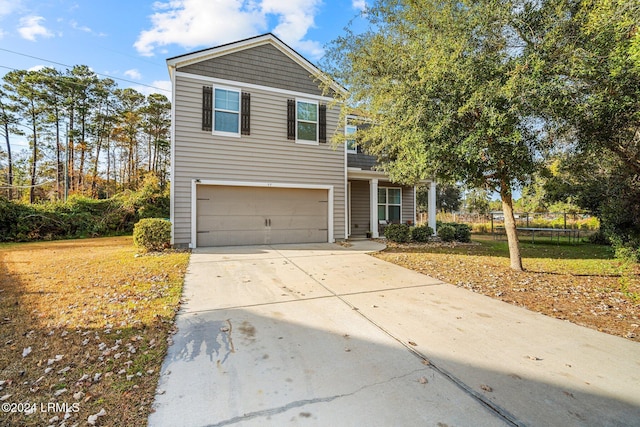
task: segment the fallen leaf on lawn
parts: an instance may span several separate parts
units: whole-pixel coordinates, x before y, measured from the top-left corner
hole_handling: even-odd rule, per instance
[[[31,347],[28,347],[23,349],[22,356],[23,358],[30,354],[32,351]]]
[[[12,396],[11,394],[7,394],[5,395],[1,397],[0,396],[0,401],[4,401],[6,400]]]

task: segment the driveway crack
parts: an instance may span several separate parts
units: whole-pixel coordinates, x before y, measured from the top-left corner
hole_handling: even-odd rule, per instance
[[[403,375],[398,375],[382,381],[364,385],[354,391],[347,393],[310,399],[305,399],[294,401],[282,406],[248,413],[241,416],[237,416],[217,423],[208,425],[205,427],[222,427],[259,418],[277,415],[289,411],[289,410],[319,403],[328,403],[341,398],[353,396],[367,389],[385,384],[414,375],[419,372],[427,371],[429,368],[425,368],[417,369]]]

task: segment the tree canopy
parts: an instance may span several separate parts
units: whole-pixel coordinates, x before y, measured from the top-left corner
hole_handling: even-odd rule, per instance
[[[560,150],[603,149],[616,154],[630,169],[639,171],[639,84],[637,73],[640,56],[639,0],[541,0],[379,0],[364,13],[370,27],[360,34],[351,28],[331,45],[325,66],[350,92],[343,101],[366,117],[373,125],[358,132],[366,151],[378,157],[384,170],[397,182],[415,183],[422,179],[430,178],[498,192],[502,200],[512,268],[522,269],[513,212],[512,190],[530,182],[549,154]]]

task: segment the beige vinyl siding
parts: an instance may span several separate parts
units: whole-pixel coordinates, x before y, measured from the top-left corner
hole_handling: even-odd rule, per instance
[[[414,199],[413,194],[414,188],[411,186],[402,186],[402,211],[401,215],[403,224],[408,222],[406,221],[411,221],[413,224],[414,218]]]
[[[251,135],[238,137],[221,137],[201,129],[202,88],[208,82],[198,79],[181,76],[175,78],[175,139],[175,151],[173,184],[174,188],[174,241],[177,246],[191,243],[191,183],[193,179],[300,184],[334,186],[334,238],[339,239],[345,236],[345,186],[344,153],[342,147],[335,148],[330,144],[304,145],[286,139],[287,99],[292,97],[269,90],[250,89],[246,91],[251,94]],[[327,132],[329,138],[338,126],[339,111],[329,106],[327,110]],[[237,88],[243,90],[242,84],[238,84]]]
[[[372,231],[370,227],[370,185],[368,181],[351,181],[351,236],[365,236],[367,231]]]

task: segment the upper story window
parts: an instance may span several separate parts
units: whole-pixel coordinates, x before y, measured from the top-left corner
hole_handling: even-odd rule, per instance
[[[235,134],[239,135],[240,131],[240,91],[228,89],[216,88],[214,90],[214,107],[213,130],[217,132]]]
[[[250,93],[230,88],[204,86],[202,100],[202,130],[207,131],[211,131],[215,134],[231,136],[250,135],[250,125],[251,97]]]
[[[327,143],[327,138],[326,132],[327,124],[327,106],[314,101],[301,99],[298,100],[290,99],[287,102],[287,139],[294,140],[298,143],[315,145],[319,143]]]
[[[296,105],[296,140],[303,142],[318,142],[318,104],[314,102],[304,101],[297,100]]]
[[[357,129],[357,126],[353,125],[346,125],[345,127],[346,143],[345,141],[346,149],[347,153],[357,153],[357,148],[356,141],[355,137],[351,137],[356,133]]]

